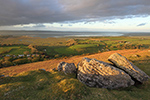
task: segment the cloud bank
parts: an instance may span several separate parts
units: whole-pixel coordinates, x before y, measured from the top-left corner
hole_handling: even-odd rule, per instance
[[[101,21],[103,20],[123,18],[139,16],[146,16],[150,15],[150,0],[0,0],[0,26],[11,25],[24,24],[28,24],[32,23],[36,24],[43,23],[65,22],[69,22],[88,21]]]

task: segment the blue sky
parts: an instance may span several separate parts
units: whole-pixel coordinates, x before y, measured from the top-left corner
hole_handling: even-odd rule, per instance
[[[150,32],[150,0],[0,0],[0,30],[43,30],[64,31],[109,31],[130,32]]]

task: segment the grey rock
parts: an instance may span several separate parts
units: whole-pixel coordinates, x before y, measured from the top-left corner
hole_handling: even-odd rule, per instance
[[[57,67],[58,69],[58,71],[64,71],[65,74],[69,74],[76,73],[76,65],[75,67],[74,63],[70,63],[62,62],[60,63],[59,63]]]
[[[132,77],[138,81],[142,83],[148,80],[149,78],[149,77],[146,73],[141,70],[136,66],[132,64],[129,60],[126,60],[128,59],[123,56],[117,53],[115,53],[111,55],[108,59],[110,61],[114,64],[119,68],[123,70],[127,73]]]
[[[57,67],[58,71],[62,71],[63,68],[61,67],[66,63],[64,62],[60,62]]]
[[[51,69],[54,71],[57,71],[56,68]]]
[[[132,56],[134,57],[139,57],[141,56],[136,54],[134,55]]]
[[[44,69],[39,69],[39,71],[47,71]]]
[[[4,76],[7,77],[11,77],[8,75]]]
[[[108,63],[102,62],[104,61],[99,61],[95,59],[83,58],[78,64],[78,68],[77,77],[79,81],[87,85],[87,86],[94,87],[99,87],[103,88],[114,89],[122,87],[127,87],[129,86],[134,85],[134,81],[132,80],[130,76],[123,71],[117,68],[116,68]]]

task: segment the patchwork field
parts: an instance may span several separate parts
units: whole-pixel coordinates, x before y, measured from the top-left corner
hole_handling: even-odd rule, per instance
[[[6,76],[0,78],[0,100],[8,100],[6,99],[13,100],[78,100],[76,99],[85,100],[107,100],[111,99],[116,100],[148,100],[150,97],[149,92],[150,94],[150,80],[141,85],[133,86],[126,88],[122,88],[114,90],[110,90],[101,88],[94,88],[88,87],[83,84],[76,79],[76,75],[72,74],[73,75],[65,75],[64,73],[52,70],[53,68],[57,68],[58,63],[64,61],[70,63],[75,63],[76,66],[83,57],[94,58],[103,61],[108,62],[108,57],[112,54],[116,52],[124,56],[135,65],[145,72],[146,74],[150,76],[150,37],[110,37],[88,38],[51,38],[43,39],[39,38],[23,37],[12,37],[6,36],[8,37],[0,37],[0,44],[1,62],[11,61],[14,62],[12,58],[10,60],[11,55],[16,55],[23,54],[27,56],[20,58],[21,62],[24,58],[27,62],[27,64],[5,67],[0,68],[0,75]],[[40,61],[42,57],[45,57],[46,61]],[[32,55],[28,59],[27,54]],[[31,62],[38,58],[37,62]],[[38,69],[44,69],[47,71],[40,70]],[[16,61],[19,58],[15,58]],[[29,64],[28,60],[31,61]],[[31,53],[34,51],[36,53]]]

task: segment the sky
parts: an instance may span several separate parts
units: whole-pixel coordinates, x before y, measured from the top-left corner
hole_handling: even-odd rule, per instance
[[[54,31],[103,31],[134,32],[150,32],[150,0],[0,0],[0,30],[44,30],[49,31],[47,30]]]

